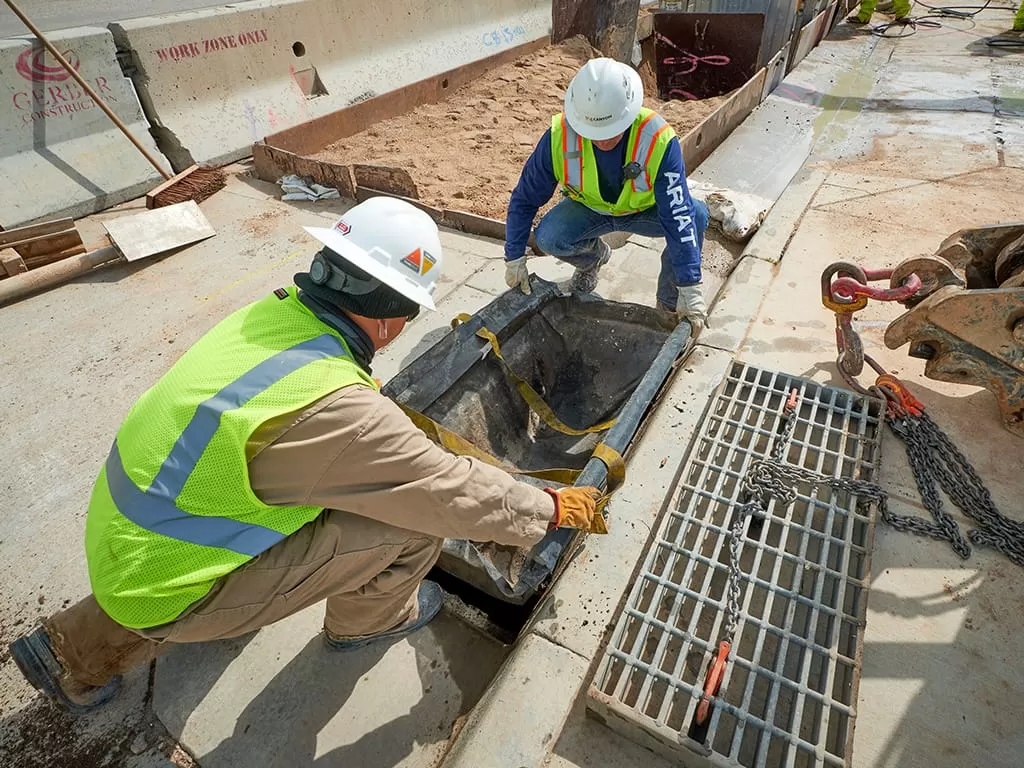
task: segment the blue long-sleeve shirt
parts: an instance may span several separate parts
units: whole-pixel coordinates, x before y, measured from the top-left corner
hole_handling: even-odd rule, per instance
[[[701,256],[698,236],[693,214],[693,205],[687,185],[684,165],[678,138],[673,138],[668,145],[654,180],[655,201],[659,219],[665,232],[674,275],[678,285],[693,285],[701,281]],[[552,165],[550,128],[544,134],[524,166],[519,181],[512,194],[507,212],[505,255],[506,261],[524,256],[532,225],[538,210],[550,200],[558,184]],[[609,202],[618,201],[623,185],[627,143],[625,136],[614,149],[604,152],[593,146],[602,198]]]

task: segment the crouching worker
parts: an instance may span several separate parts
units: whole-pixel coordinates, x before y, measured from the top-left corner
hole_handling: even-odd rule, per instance
[[[151,660],[171,644],[201,642],[246,634],[326,599],[325,646],[341,652],[405,635],[427,624],[442,608],[442,590],[424,577],[436,561],[444,537],[530,547],[557,525],[589,529],[595,514],[596,489],[569,488],[547,492],[519,482],[501,470],[472,459],[451,455],[427,439],[395,404],[380,394],[369,368],[374,353],[395,339],[422,307],[434,308],[432,293],[442,269],[442,249],[434,221],[408,203],[377,197],[352,208],[333,228],[306,229],[324,246],[294,283],[232,314],[206,334],[129,410],[95,484],[88,510],[85,543],[92,594],[10,645],[14,660],[31,685],[74,712],[102,705],[116,693],[120,674]]]
[[[639,75],[630,66],[603,57],[587,62],[575,76],[566,91],[564,112],[555,116],[525,165],[507,210],[505,257],[507,285],[530,292],[526,248],[534,218],[559,187],[565,197],[539,221],[535,234],[539,249],[576,267],[569,287],[573,292],[588,293],[596,290],[600,268],[610,259],[611,249],[600,236],[618,231],[665,238],[656,297],[657,306],[669,321],[688,320],[696,333],[705,325],[707,312],[702,288],[701,255],[709,214],[705,204],[690,197],[679,140],[665,119],[643,106],[643,87]]]

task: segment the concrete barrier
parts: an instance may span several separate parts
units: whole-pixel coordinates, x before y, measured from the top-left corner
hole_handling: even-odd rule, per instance
[[[0,125],[0,225],[9,228],[47,217],[79,216],[131,199],[159,182],[158,174],[77,84],[44,49],[30,38],[0,39],[0,85],[3,108]],[[113,37],[103,28],[77,28],[51,33],[54,44],[134,133],[155,152],[155,147],[134,89],[117,64]]]
[[[401,3],[362,0],[259,0],[235,7],[224,7],[121,22],[110,26],[120,49],[131,54],[135,83],[160,146],[178,170],[194,162],[227,162],[249,155],[253,143],[264,136],[436,74],[550,34],[551,0],[411,0]]]

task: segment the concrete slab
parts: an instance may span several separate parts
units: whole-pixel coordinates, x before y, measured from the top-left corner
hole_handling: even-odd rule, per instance
[[[854,750],[856,765],[925,768],[932,766],[1015,766],[1024,752],[1024,735],[1012,723],[1019,722],[1021,680],[1013,662],[1024,650],[1024,640],[1007,624],[1024,606],[1024,595],[1019,586],[1019,568],[998,555],[976,552],[966,564],[946,547],[882,527],[877,529],[872,565],[874,574],[869,599],[865,649]],[[913,514],[916,510],[897,502],[893,511]]]
[[[664,758],[626,739],[588,714],[581,698],[571,712],[559,740],[544,763],[544,768],[636,768],[640,766],[647,768],[669,768],[673,765]]]
[[[813,143],[813,125],[821,110],[814,106],[771,95],[738,127],[692,175],[693,180],[710,183],[740,192],[753,194],[773,201],[777,199],[804,163]]]
[[[740,261],[724,286],[710,315],[707,329],[701,334],[700,341],[702,345],[734,353],[738,351],[748,331],[752,316],[766,297],[767,290],[774,278],[775,269],[771,263],[757,258],[746,256]]]
[[[445,768],[479,768],[484,765],[499,768],[516,768],[539,765],[545,758],[561,731],[573,699],[582,682],[589,662],[583,657],[535,634],[529,634],[519,640],[516,650],[468,718],[443,764]]]
[[[800,170],[769,212],[761,226],[748,243],[742,254],[770,261],[777,261],[781,259],[792,236],[794,225],[798,221],[812,200],[816,200],[823,183],[828,174],[826,170],[805,167]]]
[[[508,649],[444,614],[425,629],[389,646],[339,654],[324,648],[321,634],[322,606],[316,606],[253,635],[230,641],[177,647],[158,661],[154,693],[154,711],[172,733],[178,733],[204,768],[328,764],[382,768],[435,765],[444,753],[456,719],[470,710],[503,660]]]

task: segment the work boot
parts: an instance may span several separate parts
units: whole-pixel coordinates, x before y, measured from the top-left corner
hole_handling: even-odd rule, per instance
[[[417,597],[417,611],[408,619],[394,628],[377,634],[357,636],[339,636],[333,634],[325,628],[324,632],[325,642],[329,649],[337,651],[348,651],[364,647],[380,641],[393,640],[409,634],[426,625],[440,612],[443,602],[443,590],[437,583],[425,580],[419,586]]]
[[[594,263],[587,267],[577,267],[572,277],[569,286],[571,293],[587,294],[591,293],[597,288],[599,271],[604,264],[611,258],[611,247],[602,240],[598,240],[599,244],[598,251],[598,257]]]
[[[38,627],[33,632],[14,641],[9,647],[10,653],[18,668],[32,686],[70,712],[79,714],[91,711],[108,702],[116,696],[120,688],[121,676],[115,676],[103,686],[93,686],[80,683],[69,676],[55,655],[48,635],[43,627]]]
[[[846,20],[849,24],[859,26],[863,26],[869,24],[872,18],[863,19],[855,14],[850,16]]]

